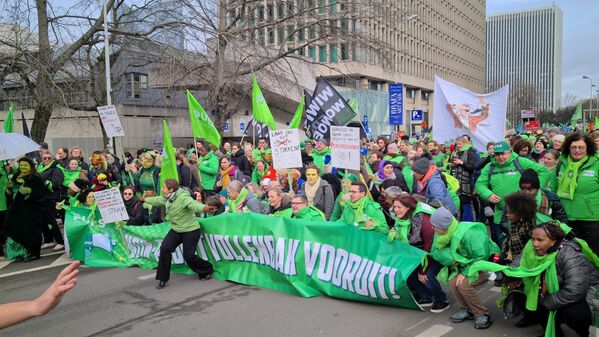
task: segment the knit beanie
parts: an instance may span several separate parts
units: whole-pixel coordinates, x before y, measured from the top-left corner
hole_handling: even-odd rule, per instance
[[[447,230],[453,221],[453,217],[450,211],[443,207],[442,207],[438,209],[430,216],[430,221],[433,227],[438,228],[442,230]]]
[[[521,177],[519,183],[520,188],[533,189],[539,189],[540,187],[540,181],[538,175],[536,171],[532,169],[527,169],[522,172]]]
[[[555,135],[552,139],[553,142],[558,141],[562,142],[562,144],[565,140],[565,136],[560,134],[559,135]]]
[[[427,158],[421,158],[413,162],[412,169],[415,172],[423,175],[427,173],[429,169],[430,165],[430,160]]]

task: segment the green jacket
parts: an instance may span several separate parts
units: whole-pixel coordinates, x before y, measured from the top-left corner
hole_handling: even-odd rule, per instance
[[[579,170],[577,186],[574,192],[574,198],[571,200],[564,198],[560,198],[568,216],[569,220],[599,221],[599,159],[596,155],[588,159]],[[566,158],[562,157],[551,174],[551,190],[556,193],[559,183],[558,178],[562,176],[566,170],[567,165]],[[559,166],[559,177],[556,171]]]
[[[476,222],[460,222],[457,229],[452,237],[449,246],[439,250],[437,242],[438,234],[435,234],[430,254],[434,260],[447,267],[456,267],[464,276],[468,276],[468,270],[473,263],[479,261],[486,261],[491,255],[501,253],[496,244],[492,242],[487,233],[487,229],[484,224]]]
[[[343,193],[340,193],[337,197],[335,201],[334,207],[330,217],[329,221],[336,221],[340,219],[343,211],[344,206],[341,204],[341,200],[343,196]]]
[[[374,225],[370,227],[366,227],[364,221],[356,222],[355,216],[355,212],[351,206],[347,205],[344,206],[342,214],[339,221],[350,225],[359,226],[360,229],[371,230],[383,234],[388,235],[389,229],[385,217],[380,205],[367,197],[364,198],[368,198],[364,207],[364,215],[371,219],[374,223]]]
[[[261,175],[258,171],[257,168],[254,168],[253,172],[252,170],[252,175],[251,179],[252,183],[260,185],[262,179],[264,175],[268,173],[268,168],[269,167],[265,166],[265,170]]]
[[[476,182],[475,187],[476,192],[485,200],[489,200],[490,196],[495,194],[503,199],[495,205],[494,220],[496,224],[500,223],[504,207],[504,197],[514,192],[519,190],[519,182],[521,175],[514,162],[517,157],[522,170],[531,169],[535,170],[538,174],[540,182],[540,186],[545,186],[549,180],[551,173],[546,167],[531,160],[526,158],[520,157],[516,154],[512,152],[511,156],[503,165],[499,165],[494,158],[482,170],[480,176]],[[489,171],[492,164],[494,167],[491,178],[489,176]]]
[[[219,168],[219,160],[217,156],[211,151],[204,156],[200,158],[198,168],[201,180],[201,187],[205,190],[214,190],[214,186],[216,182],[217,175]]]
[[[308,206],[304,208],[296,214],[291,216],[295,219],[300,219],[312,221],[326,221],[326,219],[324,213],[315,207],[311,205],[308,205]]]
[[[442,169],[443,168],[446,156],[444,155],[446,154],[441,151],[438,152],[438,153],[432,156],[436,166],[440,169]]]
[[[183,233],[192,231],[200,228],[200,224],[195,214],[198,213],[203,212],[205,205],[194,200],[188,192],[180,188],[176,191],[170,204],[166,208],[166,220],[170,221],[172,230],[178,233]],[[167,199],[161,196],[145,198],[144,205],[159,206],[166,206]]]
[[[273,213],[272,215],[274,216],[286,218],[291,218],[293,215],[293,211],[291,208],[287,208]]]
[[[326,155],[330,155],[332,150],[328,147],[323,150],[319,152],[319,151],[315,149],[310,156],[313,158],[313,162],[314,164],[320,171],[322,173]]]

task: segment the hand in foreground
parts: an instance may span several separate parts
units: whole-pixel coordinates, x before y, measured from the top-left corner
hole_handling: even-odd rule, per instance
[[[61,301],[64,294],[73,288],[77,283],[76,277],[79,273],[79,269],[75,269],[80,265],[80,261],[75,261],[62,270],[50,287],[40,296],[31,302],[32,313],[36,316],[40,316],[44,315],[57,306]]]

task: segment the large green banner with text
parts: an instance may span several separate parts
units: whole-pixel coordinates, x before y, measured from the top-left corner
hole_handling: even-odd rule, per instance
[[[268,288],[305,297],[324,295],[351,300],[418,309],[406,285],[406,279],[420,263],[425,252],[401,242],[388,243],[385,236],[377,233],[360,230],[356,227],[336,222],[312,222],[247,213],[243,214],[224,214],[212,218],[200,219],[203,235],[198,245],[198,255],[209,261],[215,266],[214,278]],[[145,226],[121,226],[103,223],[98,211],[92,217],[90,209],[72,208],[66,215],[65,228],[72,257],[90,266],[101,267],[126,267],[136,265],[145,269],[154,269],[157,265],[160,243],[170,228],[168,223]],[[181,245],[173,255],[173,272],[192,274],[184,263]]]

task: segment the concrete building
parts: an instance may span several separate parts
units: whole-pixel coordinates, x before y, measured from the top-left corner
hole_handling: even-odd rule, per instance
[[[489,16],[486,21],[487,35],[486,84],[488,91],[493,91],[504,85],[509,85],[510,93],[508,105],[508,115],[514,123],[520,118],[520,110],[533,107],[536,111],[551,110],[554,114],[560,106],[562,61],[562,12],[558,6],[552,6],[497,14]]]
[[[387,92],[389,83],[403,83],[405,87],[404,108],[406,117],[411,109],[423,109],[425,120],[431,120],[433,82],[435,74],[478,93],[484,91],[485,34],[485,0],[450,1],[446,0],[396,0],[368,8],[377,19],[360,19],[362,1],[347,2],[335,0],[265,0],[258,2],[243,15],[257,28],[248,35],[258,43],[267,47],[277,48],[281,47],[296,48],[310,39],[317,39],[321,31],[308,23],[318,20],[329,23],[331,29],[338,31],[337,35],[299,49],[296,54],[326,66],[317,66],[316,74],[322,74],[342,91],[361,92],[357,100],[368,100],[373,102],[359,102],[361,106],[375,107],[365,112],[375,133],[390,133],[385,95],[363,95],[373,91]],[[353,32],[380,44],[383,53],[377,53],[351,38]],[[241,11],[237,8],[230,8],[228,14],[229,20],[233,20]],[[291,14],[297,16],[292,20],[284,19]]]

